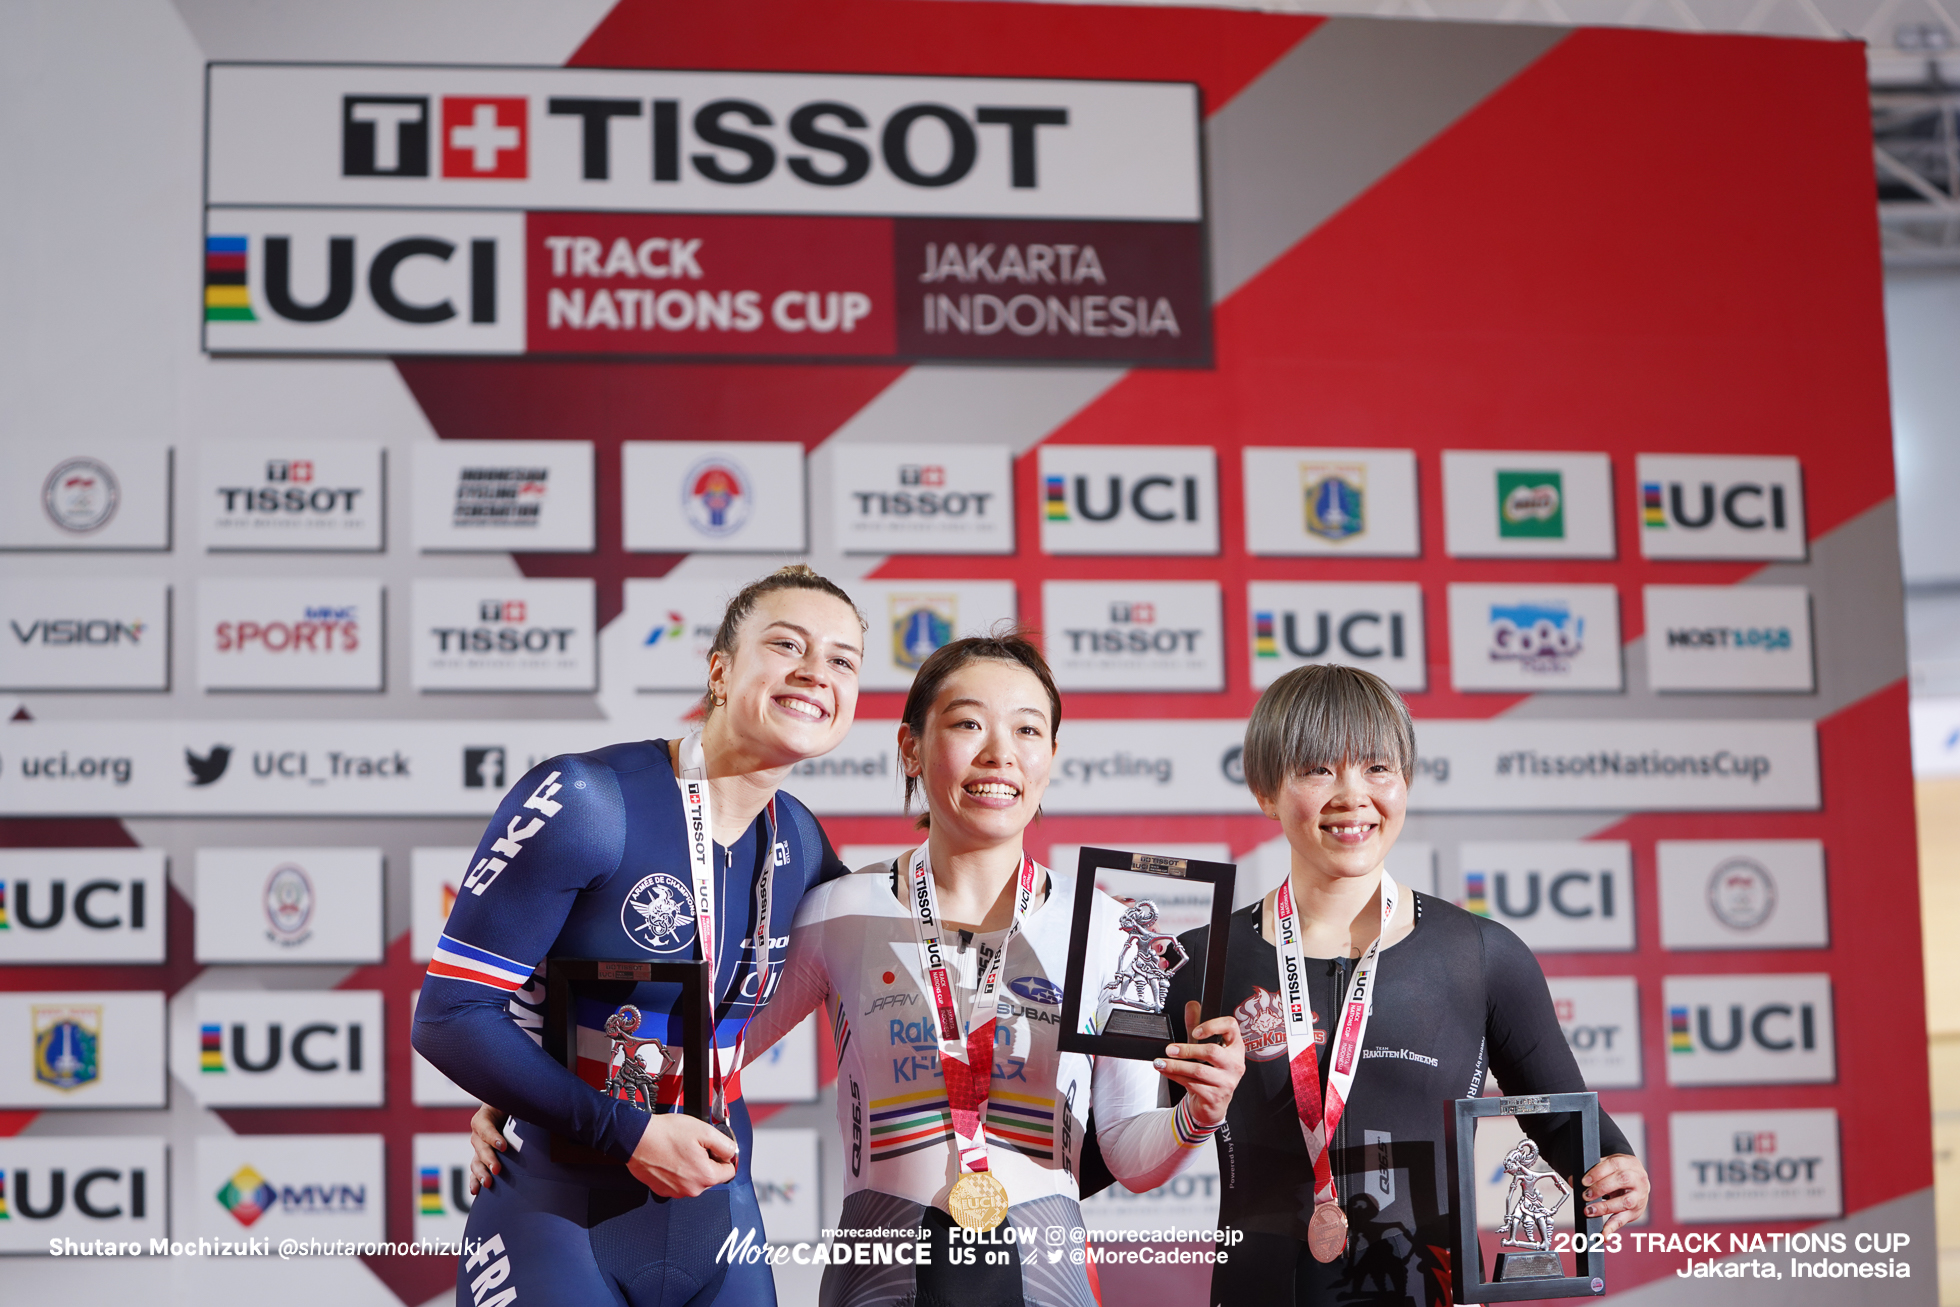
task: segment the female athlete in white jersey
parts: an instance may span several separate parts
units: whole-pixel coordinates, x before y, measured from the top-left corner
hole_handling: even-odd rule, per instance
[[[1023,835],[1047,788],[1061,706],[1042,655],[1026,638],[1011,636],[959,640],[930,655],[915,678],[898,735],[908,794],[923,793],[928,842],[893,861],[813,888],[798,908],[781,985],[749,1030],[751,1059],[821,1003],[830,1017],[839,1054],[838,1113],[847,1176],[842,1229],[891,1232],[892,1262],[828,1266],[820,1299],[825,1307],[890,1303],[1094,1307],[1082,1243],[1077,1174],[1092,1103],[1101,1152],[1115,1177],[1136,1192],[1153,1188],[1181,1170],[1222,1121],[1244,1065],[1236,1020],[1227,1016],[1196,1026],[1193,1039],[1223,1042],[1170,1045],[1154,1064],[1058,1052],[1060,1000],[1074,901],[1072,876],[1043,869],[1024,854]],[[1098,894],[1091,940],[1113,957],[1121,945],[1118,901]],[[953,1224],[984,1225],[1004,1208],[1004,1224],[976,1247]],[[1178,1108],[1159,1108],[1160,1072],[1186,1090]]]

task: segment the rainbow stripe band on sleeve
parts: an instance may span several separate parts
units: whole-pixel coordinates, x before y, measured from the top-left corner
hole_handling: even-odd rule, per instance
[[[1183,1148],[1194,1148],[1207,1142],[1219,1127],[1197,1125],[1191,1114],[1191,1098],[1187,1096],[1178,1103],[1173,1116],[1173,1123],[1179,1146]]]
[[[506,992],[516,992],[528,983],[534,969],[530,964],[520,963],[458,940],[444,933],[438,941],[428,971],[429,975],[475,982]]]

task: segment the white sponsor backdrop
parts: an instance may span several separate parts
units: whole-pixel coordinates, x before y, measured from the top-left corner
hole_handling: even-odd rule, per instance
[[[1520,841],[1516,842],[1465,842],[1458,851],[1463,880],[1461,902],[1511,929],[1536,952],[1630,951],[1636,946],[1631,845],[1623,841]]]
[[[918,667],[931,652],[951,640],[982,634],[1016,622],[1017,606],[1015,587],[1011,582],[927,581],[857,582],[849,591],[868,624],[865,653],[859,676],[861,690],[908,690]],[[705,683],[705,666],[700,666],[693,685]]]
[[[1049,582],[1042,584],[1043,623],[1047,655],[1058,689],[1077,692],[1222,690],[1225,682],[1221,588],[1214,582]]]
[[[638,552],[803,552],[808,545],[804,447],[794,442],[626,442],[622,449],[622,486],[625,548]]]
[[[1248,586],[1248,606],[1251,616],[1252,684],[1264,688],[1293,667],[1321,663],[1345,664],[1374,672],[1400,691],[1413,692],[1427,689],[1426,646],[1421,586],[1414,584],[1303,584],[1254,582]]]
[[[582,578],[501,581],[497,582],[419,580],[414,583],[410,642],[414,685],[424,691],[592,691],[598,683],[593,580]]]
[[[1801,559],[1807,553],[1801,464],[1796,457],[1749,457],[1640,454],[1635,469],[1641,516],[1641,548],[1644,557],[1678,559]]]
[[[463,1133],[414,1134],[411,1143],[413,1158],[413,1188],[406,1198],[414,1213],[414,1237],[417,1241],[461,1243],[466,1228],[468,1215],[474,1200],[470,1192],[471,1135]]]
[[[1637,981],[1631,977],[1554,976],[1547,979],[1559,1026],[1573,1052],[1589,1089],[1638,1088],[1643,1084]]]
[[[1669,1118],[1674,1220],[1678,1223],[1799,1220],[1840,1215],[1843,1206],[1837,1111],[1824,1109],[1673,1112]]]
[[[1216,555],[1219,550],[1217,456],[1211,447],[1144,446],[1140,447],[1043,444],[1038,448],[1040,547],[1050,555]]]
[[[314,1105],[379,1106],[385,1101],[383,997],[379,991],[236,991],[202,988],[173,999],[171,1019],[171,1064],[173,1075],[203,1107]],[[215,1027],[217,1048],[207,1051],[201,1040]]]
[[[379,442],[353,440],[274,442],[254,441],[205,441],[197,451],[197,478],[194,495],[203,547],[208,551],[340,551],[377,552],[383,549],[386,512],[384,485],[385,451]]]
[[[816,1240],[821,1232],[823,1216],[819,1132],[810,1128],[759,1128],[754,1131],[750,1173],[769,1243],[790,1243]]]
[[[1823,948],[1830,944],[1824,846],[1818,840],[1689,841],[1656,841],[1662,944],[1670,950],[1720,949]]]
[[[0,932],[0,963],[162,963],[165,959],[167,914],[166,855],[160,848],[127,849],[0,849],[0,885],[4,886],[6,925]]]
[[[1809,593],[1804,587],[1768,586],[1644,586],[1646,641],[1650,684],[1659,691],[1709,690],[1806,692],[1814,689]]]
[[[846,553],[903,554],[1011,554],[1015,548],[1011,451],[1004,446],[858,445],[825,456],[831,483],[831,511],[837,546]]]
[[[59,441],[10,439],[0,450],[0,550],[168,550],[172,543],[172,447],[151,440],[103,439],[91,437]]]
[[[339,1134],[333,1135],[206,1135],[195,1144],[196,1197],[192,1210],[177,1217],[184,1227],[179,1236],[232,1239],[251,1237],[314,1239],[325,1241],[368,1241],[383,1238],[385,1197],[383,1175],[384,1140],[380,1135]]]
[[[1416,459],[1413,450],[1384,449],[1247,447],[1243,452],[1247,552],[1256,555],[1283,556],[1327,555],[1415,557],[1420,554]]]
[[[198,684],[207,691],[379,691],[383,688],[385,633],[382,584],[361,578],[296,578],[276,580],[204,578],[197,583],[194,645]]]
[[[1452,684],[1457,690],[1526,693],[1566,691],[1618,691],[1623,687],[1618,590],[1612,585],[1489,585],[1453,584],[1448,587]]]
[[[1442,456],[1447,552],[1453,557],[1613,558],[1616,554],[1610,459],[1605,454],[1537,451],[1475,452],[1444,450]]]
[[[1824,973],[1745,975],[1670,975],[1663,979],[1663,1004],[1669,1024],[1667,1074],[1670,1085],[1789,1084],[1833,1082],[1837,1075],[1831,977]]]

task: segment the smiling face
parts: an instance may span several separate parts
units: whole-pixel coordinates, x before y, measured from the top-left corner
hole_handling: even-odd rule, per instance
[[[827,753],[841,743],[852,722],[856,706],[863,639],[862,625],[851,606],[823,592],[787,587],[761,595],[739,629],[732,656],[717,651],[710,657],[710,692],[722,702],[709,721],[712,729],[733,734],[742,753],[757,769],[784,766]]]
[[[1055,753],[1048,694],[1037,677],[1022,665],[986,659],[970,662],[946,676],[926,714],[922,733],[915,735],[907,725],[900,728],[900,752],[907,775],[916,778],[925,797],[935,841],[943,839],[956,851],[1019,843],[1046,790]]]
[[[1407,780],[1394,761],[1385,757],[1334,764],[1313,764],[1286,777],[1272,796],[1257,796],[1262,812],[1280,822],[1291,847],[1294,870],[1336,881],[1368,876],[1380,868],[1403,826],[1408,794]]]

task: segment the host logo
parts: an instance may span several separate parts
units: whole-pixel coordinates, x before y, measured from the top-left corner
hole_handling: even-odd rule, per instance
[[[1571,842],[1465,843],[1460,853],[1463,876],[1463,907],[1509,925],[1534,952],[1621,950],[1634,948],[1630,844],[1617,841]]]
[[[1775,975],[1669,976],[1663,984],[1668,1027],[1668,1079],[1672,1085],[1799,1083],[1827,1083],[1836,1079],[1830,976],[1824,974],[1779,974]]]

